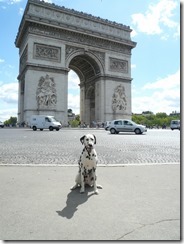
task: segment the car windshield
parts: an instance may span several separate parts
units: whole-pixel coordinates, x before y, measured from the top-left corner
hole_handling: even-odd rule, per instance
[[[57,120],[53,117],[51,117],[49,118],[51,122],[57,122]]]

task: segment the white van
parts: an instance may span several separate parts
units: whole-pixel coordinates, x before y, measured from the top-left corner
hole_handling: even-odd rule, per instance
[[[180,120],[172,120],[170,126],[171,130],[178,129],[180,130]]]
[[[61,123],[55,120],[54,116],[38,115],[32,115],[30,118],[30,123],[29,121],[30,128],[32,128],[35,132],[38,129],[42,130],[45,129],[49,129],[51,131],[54,129],[56,129],[58,132],[60,128],[61,130]]]

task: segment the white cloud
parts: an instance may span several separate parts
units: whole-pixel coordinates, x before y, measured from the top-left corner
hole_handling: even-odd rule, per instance
[[[165,36],[161,39],[165,39],[168,38],[168,33],[166,36],[164,27],[167,27],[167,30],[171,28],[174,32],[174,34],[175,38],[179,34],[178,29],[180,24],[172,19],[174,15],[173,13],[175,9],[176,9],[178,5],[178,1],[170,0],[161,0],[156,4],[149,3],[148,10],[144,13],[146,14],[138,13],[134,14],[130,17],[132,17],[132,23],[135,28],[137,32],[141,32],[150,35],[161,35]]]
[[[21,15],[22,16],[24,12],[24,8],[20,7],[22,8],[19,8],[19,15]]]
[[[71,70],[68,75],[68,87],[69,91],[71,89],[77,90],[78,89],[79,91],[79,86],[80,82],[79,78],[75,72]]]
[[[137,31],[136,33],[135,29],[132,28],[131,37],[132,38],[136,36],[137,35]]]
[[[15,4],[21,2],[23,0],[0,0],[0,2],[10,4]]]
[[[139,95],[137,91],[135,93],[135,89],[134,87],[132,98],[132,112],[135,113],[141,113],[144,111],[151,111],[155,113],[160,112],[165,112],[169,114],[173,111],[180,111],[180,74],[179,70],[174,74],[168,75],[167,77],[163,78],[151,83],[147,83],[142,89],[140,93],[144,95],[140,96]],[[146,95],[145,91],[149,92],[150,91],[153,93],[150,95]]]
[[[72,109],[73,113],[78,114],[80,113],[80,95],[74,95],[70,93],[68,95],[68,108],[71,109]]]
[[[5,121],[9,119],[11,117],[17,117],[17,108],[10,108],[8,109],[0,109],[0,121],[4,122]]]
[[[78,114],[80,113],[80,90],[79,86],[80,82],[79,78],[75,72],[71,70],[68,75],[68,108],[72,109],[73,113]]]
[[[6,61],[4,59],[0,59],[0,63],[4,63]]]
[[[0,93],[0,100],[5,103],[17,103],[18,101],[18,83],[10,83],[6,84],[1,84],[0,87],[1,92]]]
[[[174,74],[168,75],[167,77],[159,79],[155,82],[151,83],[148,83],[144,85],[143,89],[160,89],[169,90],[174,88],[178,88],[180,85],[180,70],[179,70]]]
[[[136,64],[131,64],[131,69],[136,68]]]

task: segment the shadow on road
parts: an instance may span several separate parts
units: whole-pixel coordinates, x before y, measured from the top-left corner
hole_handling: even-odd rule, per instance
[[[79,188],[76,189],[71,191],[67,196],[66,205],[61,211],[56,211],[58,215],[62,217],[66,217],[67,219],[71,219],[74,215],[77,210],[78,210],[78,206],[85,203],[93,194],[94,196],[94,191],[93,187],[90,187],[86,186],[85,193],[81,194],[80,195]],[[93,193],[90,193],[91,192]]]

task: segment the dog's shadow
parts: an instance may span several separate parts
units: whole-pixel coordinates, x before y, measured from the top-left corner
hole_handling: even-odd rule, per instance
[[[75,190],[71,190],[71,192],[67,195],[66,206],[60,211],[56,211],[58,215],[62,217],[66,217],[67,219],[71,219],[74,215],[77,210],[78,210],[78,206],[85,203],[93,194],[94,196],[94,191],[93,187],[87,186],[85,188],[85,192],[81,194],[80,195],[80,191],[79,193],[80,188],[76,188]]]

